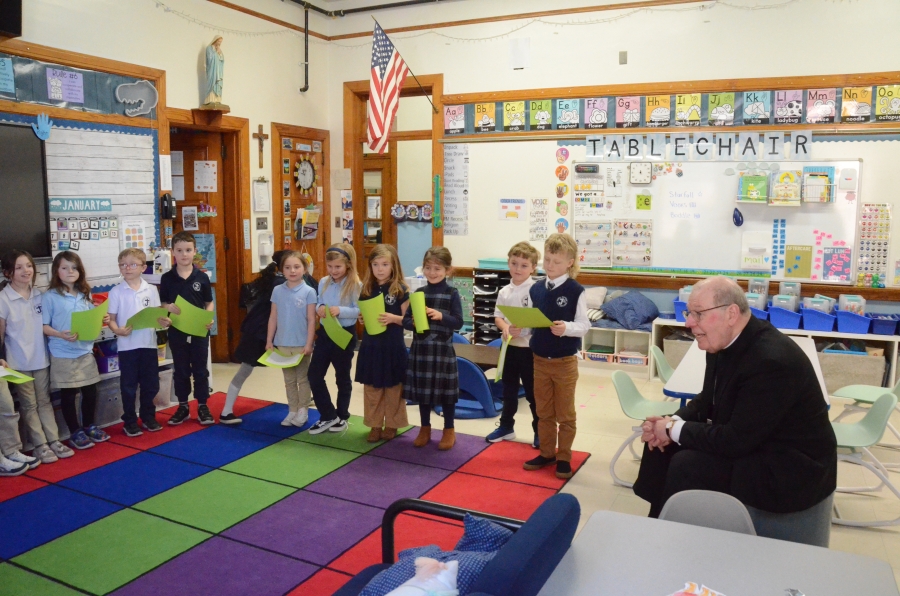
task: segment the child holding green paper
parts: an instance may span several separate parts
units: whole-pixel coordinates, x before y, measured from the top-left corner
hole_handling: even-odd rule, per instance
[[[119,269],[124,281],[113,288],[109,294],[109,327],[117,336],[117,344],[120,372],[120,390],[123,408],[123,432],[131,438],[142,434],[135,409],[137,389],[140,385],[140,419],[146,429],[152,433],[163,429],[156,419],[153,401],[159,391],[158,358],[156,331],[151,328],[133,330],[126,322],[146,307],[160,307],[160,299],[156,287],[148,283],[141,277],[147,261],[144,251],[134,248],[127,248],[118,255]],[[157,322],[160,328],[168,328],[172,321],[166,317],[158,317]]]
[[[109,439],[109,435],[93,424],[97,397],[97,386],[100,381],[99,371],[93,353],[93,340],[80,342],[77,333],[71,333],[72,313],[93,310],[90,286],[87,282],[85,270],[80,258],[74,251],[64,251],[57,254],[52,262],[50,287],[43,297],[42,309],[43,331],[49,338],[48,345],[50,353],[50,388],[59,388],[63,415],[71,434],[69,443],[77,449],[86,449]],[[76,398],[80,389],[82,397],[80,423],[76,406]],[[107,314],[103,320],[104,325],[110,321]]]
[[[380,333],[371,336],[367,329],[364,333],[357,362],[355,380],[364,385],[364,424],[371,429],[367,441],[373,443],[382,440],[390,440],[396,437],[398,429],[408,425],[406,404],[402,397],[404,380],[408,363],[408,355],[404,341],[402,323],[409,304],[409,290],[403,282],[404,277],[396,249],[391,245],[379,244],[369,253],[369,265],[361,294],[360,301],[382,296],[385,311],[378,316],[378,322],[387,328]]]

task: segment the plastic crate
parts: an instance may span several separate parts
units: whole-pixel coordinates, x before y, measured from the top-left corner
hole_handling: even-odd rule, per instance
[[[803,328],[807,330],[820,331],[824,331],[829,332],[834,330],[837,317],[814,309],[810,309],[802,308]]]
[[[838,331],[842,333],[867,334],[869,330],[872,319],[866,316],[860,315],[846,311],[836,310]]]
[[[894,335],[897,329],[897,324],[900,319],[900,316],[896,315],[878,314],[870,313],[869,316],[872,319],[871,324],[871,331],[873,334],[884,335]]]
[[[583,352],[585,359],[596,362],[608,363],[612,363],[616,361],[616,357],[615,354],[606,354],[591,352]]]
[[[660,311],[658,316],[662,319],[671,320],[675,320],[676,318],[676,313],[674,312],[664,311]]]
[[[751,306],[750,309],[752,314],[757,318],[763,320],[768,320],[769,314],[766,310],[761,310]]]
[[[774,327],[784,329],[799,329],[802,317],[801,313],[798,313],[777,307],[772,306],[769,310],[769,319]]]
[[[675,317],[676,321],[685,322],[685,319],[683,313],[687,308],[687,303],[676,299],[672,302],[674,303]]]
[[[644,366],[648,364],[648,356],[641,356],[641,357],[630,355],[626,356],[622,355],[616,355],[616,360],[619,364],[623,364]]]

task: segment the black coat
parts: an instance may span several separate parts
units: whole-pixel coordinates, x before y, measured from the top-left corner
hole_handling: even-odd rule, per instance
[[[835,491],[837,466],[836,441],[819,383],[809,359],[796,343],[767,322],[752,317],[732,346],[713,354],[707,354],[707,365],[702,392],[676,413],[685,421],[679,437],[680,446],[726,457],[734,461],[730,493],[745,504],[767,511],[781,513],[800,511],[815,505]]]

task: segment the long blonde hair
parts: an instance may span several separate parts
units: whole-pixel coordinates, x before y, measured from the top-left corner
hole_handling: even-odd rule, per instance
[[[340,298],[342,303],[348,303],[358,296],[361,284],[357,271],[357,261],[355,251],[351,245],[346,243],[338,243],[333,245],[326,250],[325,259],[326,263],[338,260],[343,261],[346,267],[347,271],[344,285],[341,291]],[[333,281],[331,275],[326,275],[324,285],[322,290],[324,293]]]
[[[398,254],[396,250],[392,245],[384,244],[378,244],[370,253],[368,257],[369,264],[363,284],[362,296],[371,297],[375,294],[378,284],[372,270],[372,262],[378,258],[387,258],[391,265],[392,270],[390,280],[389,294],[399,298],[407,291]]]

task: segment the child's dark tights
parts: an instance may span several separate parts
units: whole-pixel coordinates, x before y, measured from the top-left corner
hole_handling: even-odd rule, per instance
[[[454,427],[455,411],[456,403],[450,403],[448,404],[441,404],[442,408],[445,429],[453,429]],[[430,417],[432,407],[431,405],[420,404],[419,407],[421,422],[421,426],[431,426]]]

